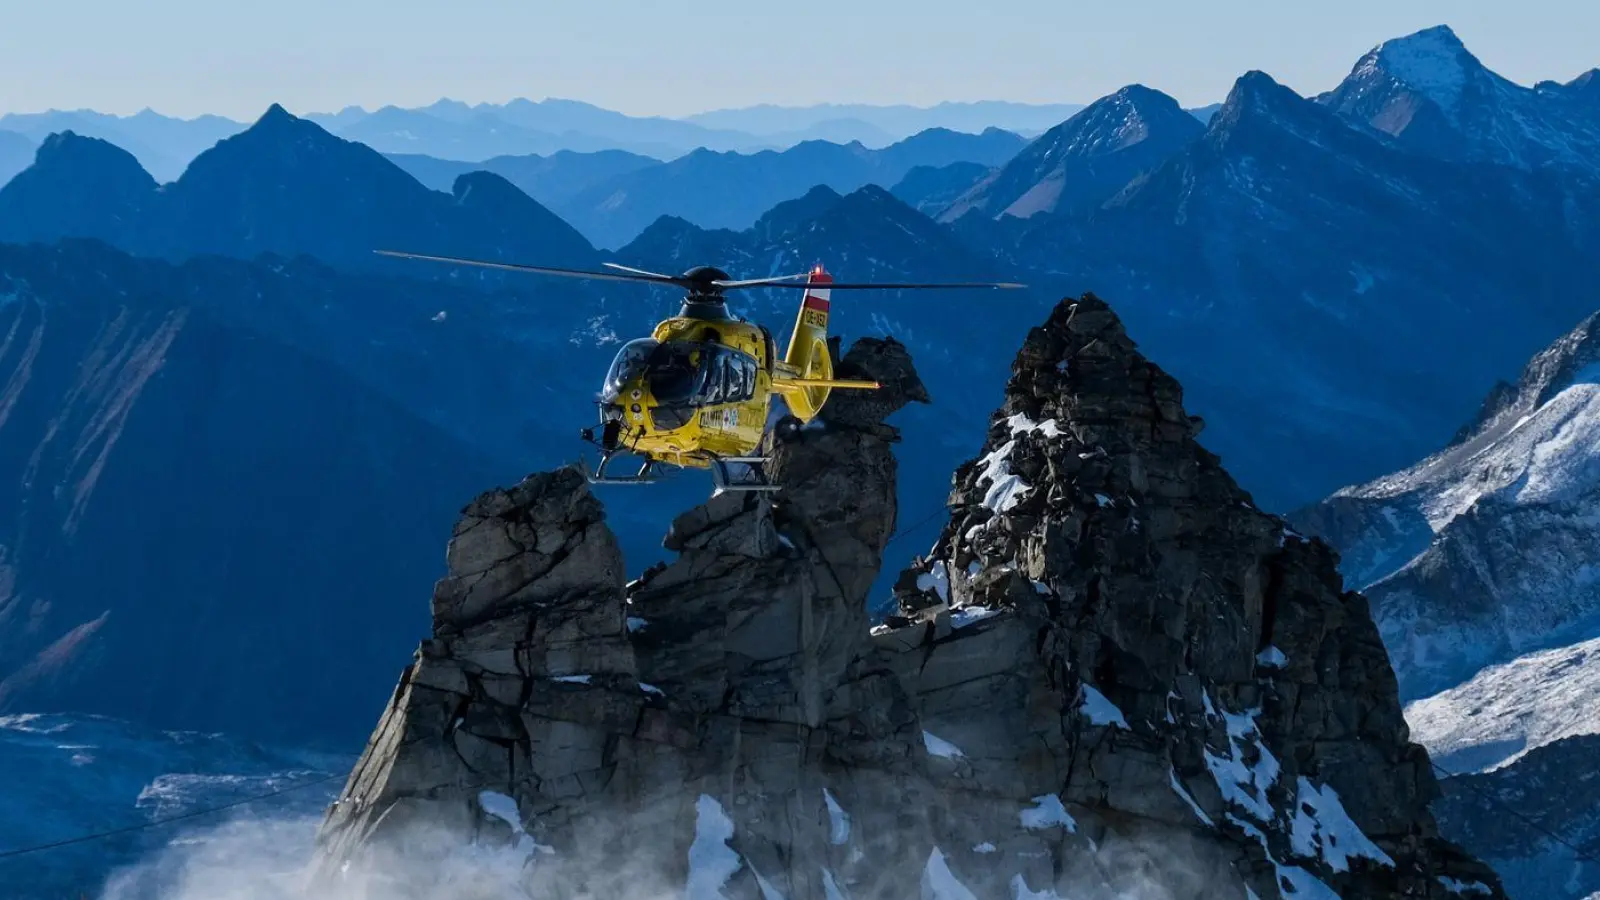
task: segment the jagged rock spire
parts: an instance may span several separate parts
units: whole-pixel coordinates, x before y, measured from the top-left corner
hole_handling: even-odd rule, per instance
[[[1123,831],[1132,815],[1153,835],[1174,827],[1204,835],[1212,862],[1237,853],[1236,871],[1264,898],[1281,882],[1362,897],[1399,896],[1402,882],[1432,882],[1428,896],[1447,896],[1437,876],[1495,886],[1493,874],[1438,838],[1426,805],[1438,793],[1424,750],[1408,742],[1392,671],[1362,596],[1343,590],[1330,549],[1287,530],[1282,521],[1259,510],[1196,439],[1200,423],[1184,412],[1179,384],[1142,356],[1106,303],[1087,296],[1062,303],[1025,341],[982,455],[956,472],[950,521],[930,554],[899,580],[900,615],[879,639],[905,648],[919,672],[946,670],[968,661],[963,684],[917,692],[922,726],[965,748],[973,779],[995,785],[1020,776],[1030,790],[1053,791],[1088,833]],[[1029,763],[1002,748],[1019,740],[1038,747]],[[1062,859],[1070,867],[1094,851],[1067,848]],[[973,695],[989,698],[980,712],[971,707]]]

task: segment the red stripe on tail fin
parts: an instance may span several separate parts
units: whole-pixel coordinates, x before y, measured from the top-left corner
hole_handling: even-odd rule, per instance
[[[811,271],[807,284],[819,287],[807,290],[803,302],[803,308],[827,312],[830,308],[830,292],[825,286],[834,280],[819,264]]]

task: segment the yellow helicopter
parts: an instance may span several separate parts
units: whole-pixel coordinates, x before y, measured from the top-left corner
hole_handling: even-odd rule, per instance
[[[559,276],[676,286],[687,291],[679,314],[658,324],[650,336],[624,343],[607,371],[598,400],[600,415],[598,440],[592,427],[582,435],[600,449],[600,462],[587,478],[596,484],[643,484],[658,481],[657,466],[710,469],[717,490],[777,491],[762,469],[770,458],[758,455],[767,435],[773,396],[782,396],[789,412],[772,426],[776,438],[786,441],[819,414],[832,389],[878,389],[877,382],[834,378],[827,333],[831,291],[1024,287],[1014,283],[837,283],[820,265],[798,275],[739,280],[712,266],[697,266],[676,277],[605,262],[608,272],[567,269],[380,250],[381,255]],[[771,331],[729,315],[725,300],[726,291],[760,287],[804,290],[786,352],[779,358]],[[634,475],[607,475],[609,464],[623,454],[644,460]],[[747,475],[735,479],[729,465],[743,466]]]

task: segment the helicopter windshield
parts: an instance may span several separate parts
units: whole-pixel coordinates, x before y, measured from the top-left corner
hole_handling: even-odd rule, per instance
[[[657,403],[668,405],[692,404],[702,392],[712,355],[707,344],[675,341],[663,344],[653,339],[637,339],[624,345],[616,356],[606,377],[601,396],[605,401],[615,401],[626,383],[643,375],[652,396]]]
[[[616,400],[624,384],[642,374],[647,367],[652,352],[660,346],[658,341],[646,338],[633,340],[623,345],[614,359],[606,376],[602,390],[602,399],[609,401]]]

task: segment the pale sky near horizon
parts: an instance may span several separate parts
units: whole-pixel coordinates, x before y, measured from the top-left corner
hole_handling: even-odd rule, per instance
[[[1258,68],[1304,94],[1336,85],[1363,52],[1384,39],[1447,23],[1485,64],[1515,81],[1568,80],[1600,64],[1600,2],[1587,0],[1348,0],[1315,4],[1301,0],[1131,0],[1085,3],[1068,0],[810,0],[779,5],[732,0],[537,2],[533,0],[288,0],[244,4],[220,0],[30,0],[0,17],[0,113],[85,108],[128,115],[146,107],[185,118],[208,112],[250,121],[274,101],[299,114],[348,106],[425,105],[443,96],[470,102],[563,96],[638,115],[679,115],[732,106],[841,102],[934,104],[945,99],[1086,103],[1132,81],[1163,90],[1189,107],[1222,100],[1237,75]]]

